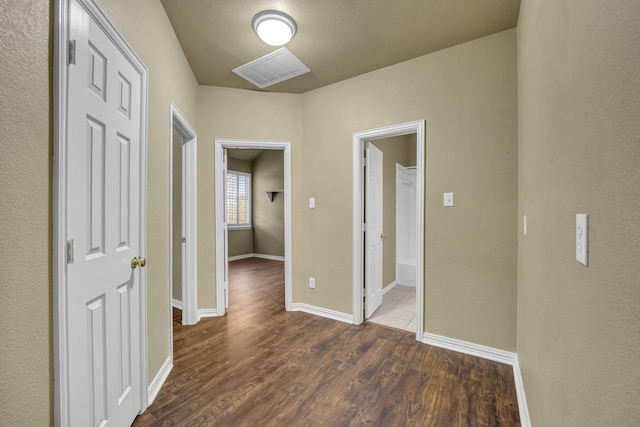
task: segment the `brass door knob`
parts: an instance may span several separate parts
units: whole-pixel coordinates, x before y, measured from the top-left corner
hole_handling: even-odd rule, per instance
[[[146,259],[145,258],[141,258],[140,257],[139,262],[140,267],[145,267],[146,263]]]
[[[382,239],[386,238],[387,237],[386,234],[381,234],[380,237]]]
[[[138,266],[139,262],[136,256],[131,259],[131,265],[132,269],[134,269]]]

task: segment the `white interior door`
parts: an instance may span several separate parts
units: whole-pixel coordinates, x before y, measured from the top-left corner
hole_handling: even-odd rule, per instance
[[[366,224],[365,237],[366,252],[365,259],[365,317],[369,318],[382,303],[382,281],[383,247],[382,242],[383,236],[383,152],[367,141],[366,152],[367,163],[366,168],[366,177],[365,220]]]
[[[140,319],[141,300],[139,268],[134,268],[131,260],[140,257],[140,150],[142,94],[142,77],[92,17],[75,0],[70,3],[70,39],[75,45],[75,57],[68,66],[68,123],[66,186],[66,213],[68,250],[66,323],[68,342],[67,348],[69,425],[78,426],[130,425],[141,409],[140,354],[141,350]]]
[[[229,307],[229,296],[228,285],[229,281],[228,274],[228,249],[229,241],[228,237],[227,206],[226,202],[227,198],[227,175],[228,165],[227,148],[224,148],[223,161],[223,172],[222,170],[224,186],[223,191],[225,203],[224,204],[224,217],[223,221],[224,231],[224,281],[223,285],[224,293],[225,309]]]

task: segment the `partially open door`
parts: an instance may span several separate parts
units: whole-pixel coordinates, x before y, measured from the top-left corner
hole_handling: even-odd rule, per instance
[[[367,141],[366,152],[366,166],[365,177],[366,181],[365,216],[366,227],[365,234],[365,318],[369,318],[382,303],[382,278],[383,250],[382,239],[385,237],[383,233],[383,152]]]

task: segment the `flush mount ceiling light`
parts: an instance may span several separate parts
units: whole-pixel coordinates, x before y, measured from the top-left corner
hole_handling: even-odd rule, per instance
[[[297,26],[293,18],[283,12],[271,10],[267,10],[258,13],[253,18],[252,23],[254,30],[263,41],[268,44],[274,46],[281,46],[290,41],[292,37],[296,34]]]

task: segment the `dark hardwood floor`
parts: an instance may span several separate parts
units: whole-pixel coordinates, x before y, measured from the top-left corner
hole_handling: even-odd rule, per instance
[[[303,313],[284,311],[284,274],[282,262],[254,258],[230,262],[230,305],[227,316],[203,319],[195,326],[181,326],[179,311],[174,310],[174,368],[153,404],[135,420],[134,426],[479,426],[520,426],[513,372],[510,366],[418,343],[414,334],[369,323],[356,326]]]

